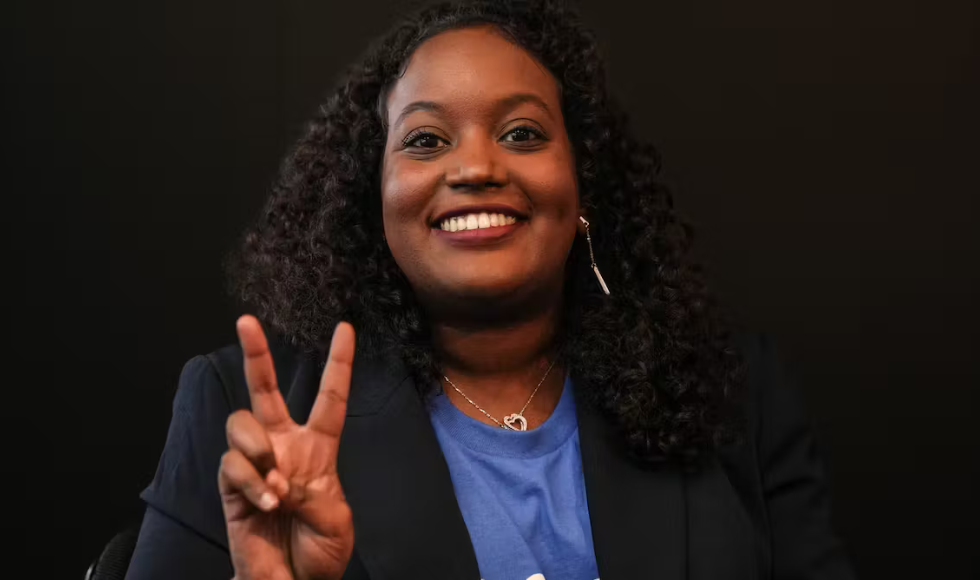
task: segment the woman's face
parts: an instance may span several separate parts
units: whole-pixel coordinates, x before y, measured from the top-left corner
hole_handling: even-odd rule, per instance
[[[554,77],[527,52],[486,27],[447,31],[424,42],[414,53],[405,72],[393,88],[387,103],[389,128],[384,156],[381,187],[385,235],[393,256],[426,307],[475,299],[506,303],[544,296],[556,299],[562,284],[565,263],[576,233],[579,208],[574,159],[562,116],[559,89]]]

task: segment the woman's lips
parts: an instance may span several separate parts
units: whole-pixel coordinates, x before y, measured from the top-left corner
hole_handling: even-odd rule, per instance
[[[470,229],[459,231],[450,231],[439,228],[432,228],[432,232],[440,239],[444,240],[452,244],[462,246],[470,246],[491,245],[502,241],[511,236],[520,228],[527,223],[520,220],[515,223],[501,226],[495,226],[486,228]]]

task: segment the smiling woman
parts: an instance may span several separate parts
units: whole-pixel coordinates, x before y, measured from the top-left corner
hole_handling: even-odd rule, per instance
[[[659,183],[656,151],[631,136],[625,117],[606,94],[604,71],[593,37],[562,2],[518,0],[436,5],[396,28],[348,75],[286,160],[278,184],[230,267],[235,288],[258,316],[238,320],[239,344],[190,361],[182,374],[168,440],[156,477],[143,496],[149,506],[128,578],[483,578],[489,580],[628,578],[850,578],[849,565],[831,530],[823,475],[795,393],[782,378],[766,340],[730,330],[689,257],[690,232],[674,212],[671,194]],[[258,320],[275,332],[269,343]]]
[[[487,300],[481,309],[502,324],[529,322],[519,304],[539,311],[559,307],[565,267],[583,209],[579,206],[574,156],[561,112],[561,94],[554,76],[525,50],[488,26],[445,31],[419,46],[387,97],[387,117],[397,119],[388,131],[381,176],[381,195],[384,229],[393,257],[429,315],[465,324],[476,298]],[[463,216],[463,230],[443,235],[439,226],[442,219]],[[502,214],[516,218],[512,224],[490,230],[489,214]]]

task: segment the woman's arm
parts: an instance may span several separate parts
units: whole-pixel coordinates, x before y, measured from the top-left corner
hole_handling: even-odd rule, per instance
[[[183,368],[173,406],[173,414],[165,446],[153,481],[141,496],[148,504],[136,547],[126,576],[127,580],[140,580],[180,578],[190,580],[227,579],[234,575],[227,547],[227,535],[217,487],[217,479],[220,457],[227,449],[225,423],[231,411],[218,374],[206,357],[199,356],[189,361]]]
[[[234,575],[227,548],[211,542],[192,529],[148,505],[142,524],[137,545],[126,576],[127,580],[178,578],[194,580],[199,579],[228,579]]]
[[[759,429],[757,443],[760,473],[765,497],[772,541],[773,580],[849,580],[855,576],[845,551],[832,529],[830,496],[825,472],[818,453],[803,402],[802,393],[782,369],[770,340],[762,337],[757,345],[760,364],[758,380],[757,403]]]

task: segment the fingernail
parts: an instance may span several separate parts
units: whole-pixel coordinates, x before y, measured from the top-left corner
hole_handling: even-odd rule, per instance
[[[264,511],[268,511],[276,507],[278,500],[275,495],[269,492],[264,492],[259,500],[259,507]]]

